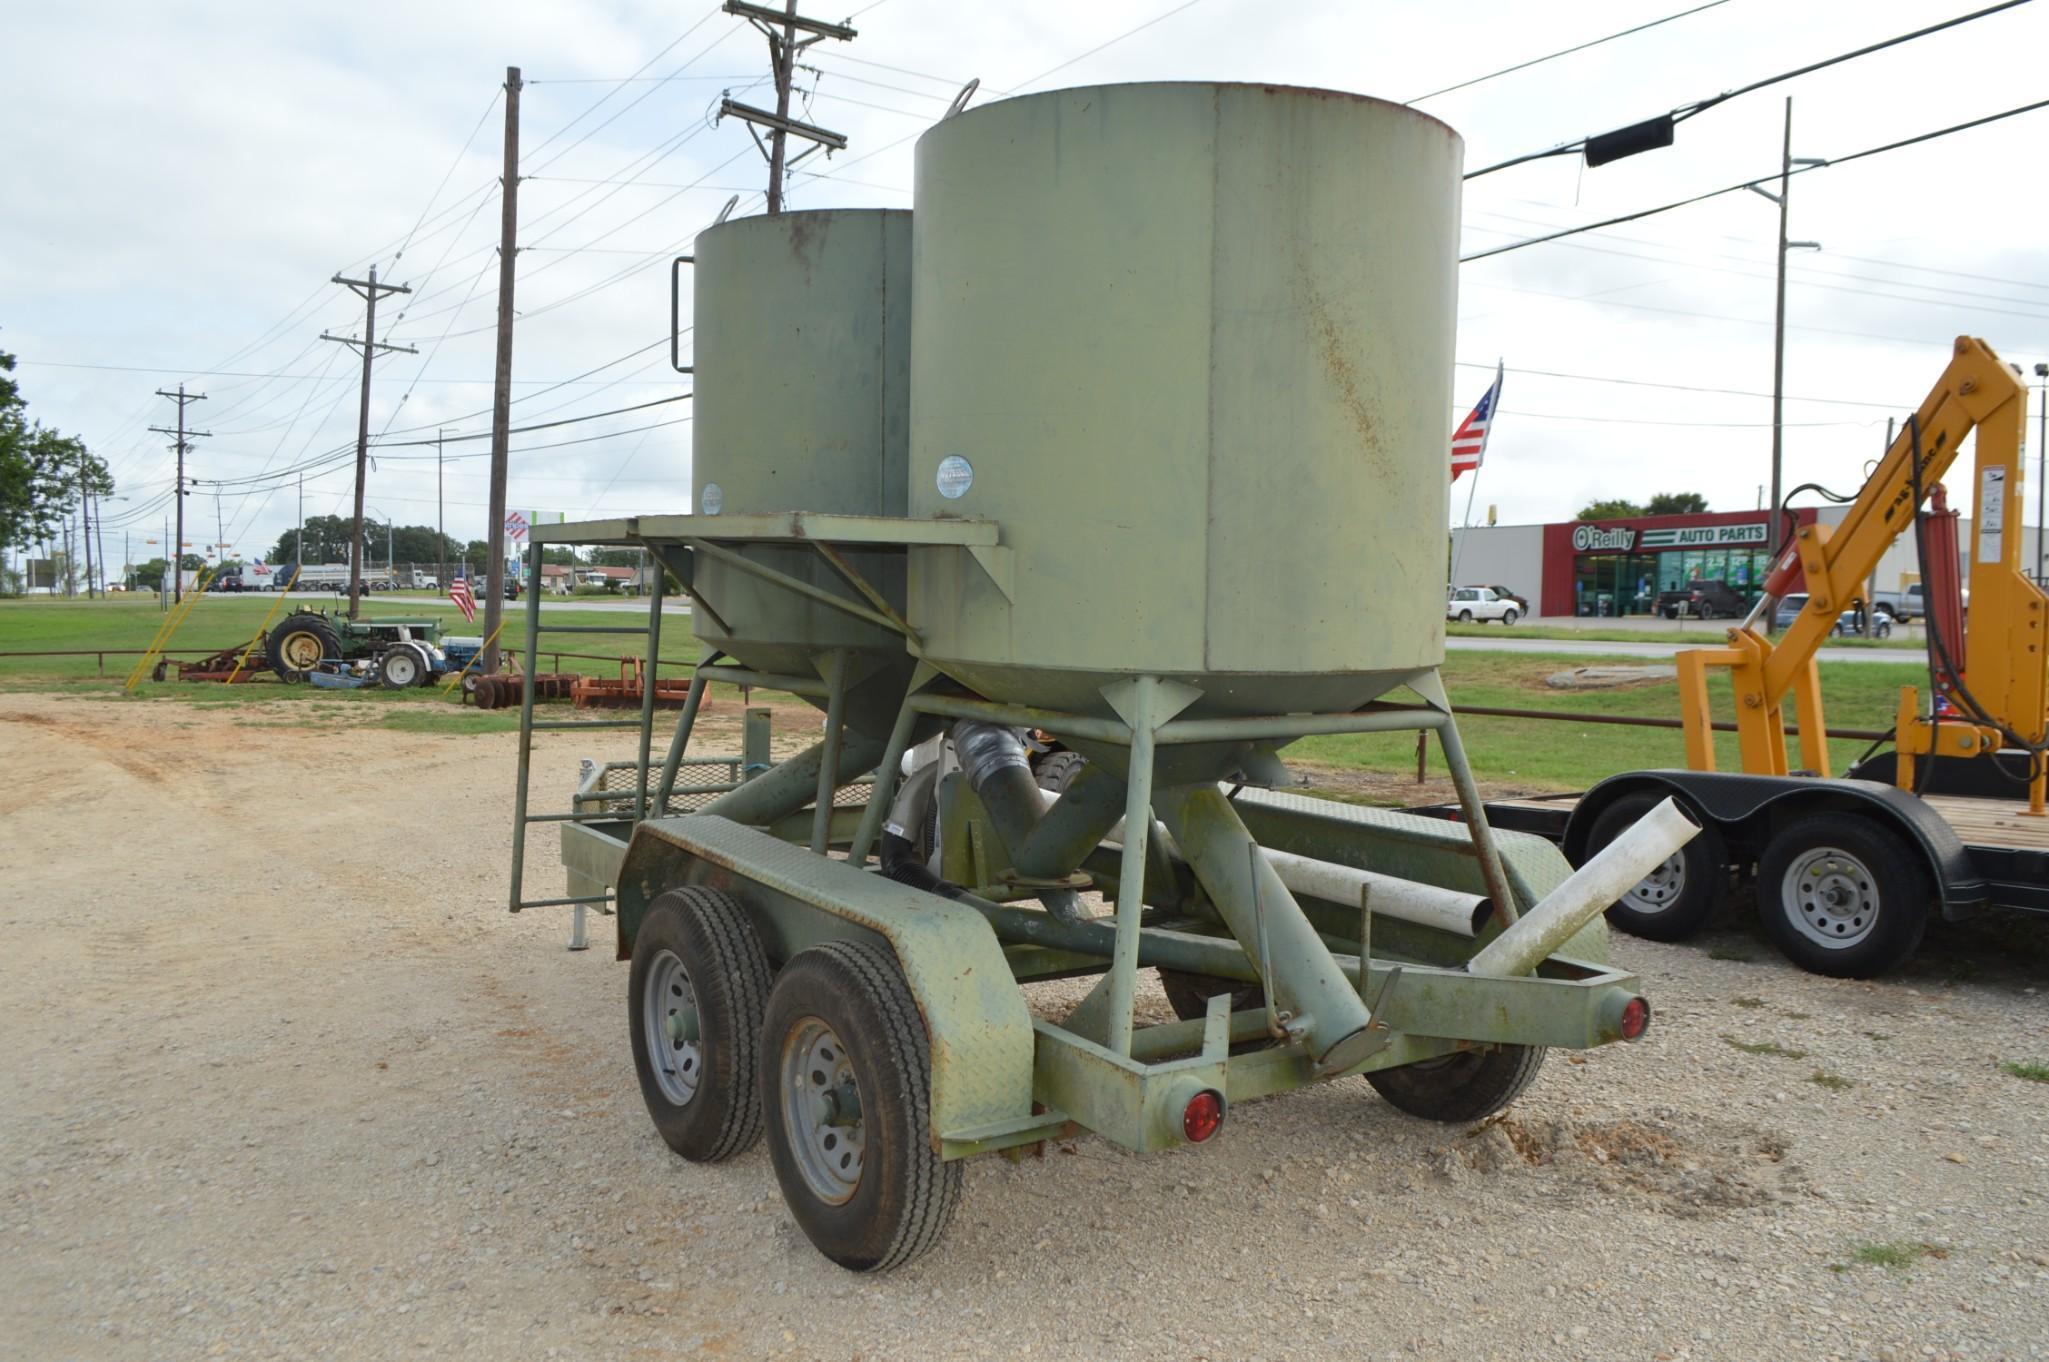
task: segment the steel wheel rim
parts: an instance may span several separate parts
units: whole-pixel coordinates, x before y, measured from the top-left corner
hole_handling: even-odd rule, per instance
[[[1823,846],[1809,849],[1794,858],[1781,880],[1781,898],[1789,921],[1802,936],[1825,947],[1842,950],[1858,943],[1875,930],[1882,906],[1875,876],[1857,857],[1838,848]]]
[[[1675,853],[1653,869],[1623,895],[1623,903],[1635,911],[1647,914],[1656,914],[1671,909],[1684,892],[1686,875],[1683,853]]]
[[[410,653],[396,652],[388,655],[383,665],[385,674],[400,687],[410,686],[417,680],[419,672],[417,660]]]
[[[845,1204],[858,1189],[865,1155],[865,1126],[852,1065],[835,1031],[818,1017],[804,1017],[792,1026],[784,1038],[780,1060],[781,1117],[793,1160],[810,1193],[827,1204]]]
[[[673,951],[663,950],[654,958],[642,1002],[643,1029],[650,1066],[663,1096],[675,1106],[688,1105],[698,1090],[703,1068],[701,1044],[697,1038],[683,1039],[677,1033],[681,1018],[688,1018],[694,1031],[697,1013],[694,989],[680,958]]]
[[[290,635],[284,640],[281,649],[283,660],[289,669],[300,671],[312,670],[322,659],[324,648],[318,636],[310,632],[297,632]]]

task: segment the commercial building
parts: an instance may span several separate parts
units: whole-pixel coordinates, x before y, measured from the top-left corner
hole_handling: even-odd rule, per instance
[[[1483,527],[1451,531],[1454,585],[1497,585],[1528,598],[1535,617],[1620,617],[1652,615],[1660,592],[1682,590],[1695,581],[1722,581],[1747,605],[1757,598],[1784,526],[1774,533],[1767,512],[1751,511]],[[1917,551],[1910,533],[1890,546],[1874,574],[1877,591],[1896,591],[1921,580]],[[1793,514],[1799,524],[1839,524],[1847,507],[1799,508]],[[2023,536],[2022,562],[2034,564],[2039,531],[2029,526]],[[1970,518],[1961,520],[1957,542],[1965,547],[1974,542]]]

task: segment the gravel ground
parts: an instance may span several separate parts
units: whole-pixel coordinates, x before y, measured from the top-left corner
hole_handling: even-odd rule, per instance
[[[817,1257],[784,1214],[764,1151],[706,1168],[670,1156],[644,1116],[625,1041],[624,978],[601,922],[593,951],[567,954],[562,916],[502,912],[513,740],[305,728],[319,704],[207,706],[0,695],[0,1034],[0,1355],[23,1358],[344,1357],[881,1357],[2016,1358],[2049,1356],[2049,1088],[2005,1073],[2004,1062],[2049,1063],[2049,928],[2025,923],[1942,931],[1903,978],[1854,984],[1799,974],[1740,925],[1683,948],[1617,939],[1659,1010],[1644,1043],[1552,1058],[1507,1118],[1472,1130],[1403,1118],[1356,1079],[1237,1109],[1212,1145],[1141,1159],[1092,1139],[970,1165],[963,1209],[940,1253],[885,1279],[854,1278]],[[553,737],[537,759],[537,790],[566,793],[582,749]],[[546,845],[533,857],[538,889],[560,883]]]

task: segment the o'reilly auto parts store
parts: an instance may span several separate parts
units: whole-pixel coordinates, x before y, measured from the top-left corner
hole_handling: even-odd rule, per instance
[[[1528,598],[1537,617],[1623,617],[1652,615],[1659,592],[1681,590],[1696,580],[1722,581],[1748,605],[1758,597],[1783,527],[1775,534],[1767,512],[1747,511],[1544,524],[1472,527],[1469,531],[1453,530],[1454,585],[1501,585]],[[1894,543],[1874,573],[1876,589],[1893,592],[1921,579],[1911,535]],[[1845,507],[1799,508],[1793,513],[1798,524],[1839,523]],[[1959,545],[1972,543],[1969,518],[1959,524]],[[2031,526],[2022,552],[2032,564],[2034,533]]]

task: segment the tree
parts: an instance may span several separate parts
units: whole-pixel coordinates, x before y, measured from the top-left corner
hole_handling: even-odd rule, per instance
[[[594,549],[591,554],[591,563],[596,566],[638,568],[642,559],[642,551],[637,549]]]
[[[1607,499],[1593,502],[1581,509],[1577,517],[1581,521],[1634,518],[1645,514],[1644,508],[1633,502],[1623,499]]]
[[[80,503],[84,493],[107,497],[115,485],[104,461],[91,454],[80,439],[62,435],[28,419],[17,382],[7,376],[17,363],[13,355],[0,351],[0,548],[25,547],[56,538],[64,521]]]
[[[1649,515],[1673,515],[1705,513],[1708,509],[1706,497],[1694,492],[1678,492],[1674,493],[1660,493],[1652,496],[1646,506],[1645,513]]]

